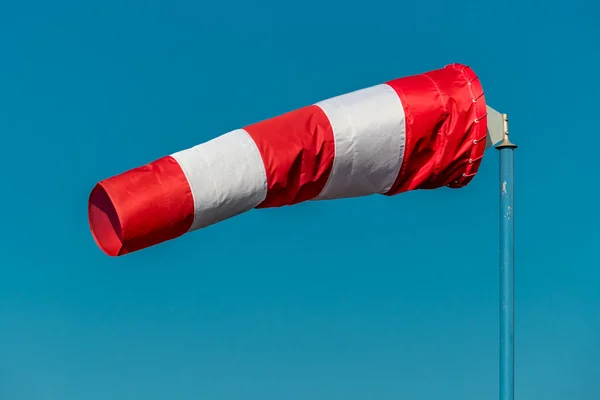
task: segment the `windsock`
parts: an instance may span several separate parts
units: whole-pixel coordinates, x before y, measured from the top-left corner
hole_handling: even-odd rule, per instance
[[[211,140],[101,181],[93,189],[89,197],[88,210],[90,228],[97,245],[109,256],[123,255],[176,238],[188,232],[203,228],[256,208],[279,207],[311,200],[337,199],[380,194],[390,196],[412,190],[444,187],[457,188],[466,186],[476,174],[486,147],[486,107],[483,89],[477,76],[469,66],[453,64],[437,70],[397,79],[329,99],[226,133]]]

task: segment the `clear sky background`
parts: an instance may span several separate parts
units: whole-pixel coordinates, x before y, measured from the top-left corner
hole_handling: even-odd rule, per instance
[[[600,395],[600,289],[598,178],[599,9],[593,0],[509,1],[247,1],[106,0],[102,1],[5,1],[0,4],[0,141],[2,150],[0,256],[0,400],[176,400],[498,399],[498,153],[489,150],[478,176],[466,189],[413,192],[392,198],[382,196],[302,204],[285,208],[253,211],[162,245],[117,259],[105,256],[94,244],[87,225],[87,195],[97,181],[228,131],[342,93],[456,62],[471,65],[481,78],[489,105],[510,114],[512,139],[520,146],[516,156],[516,392],[519,399],[597,400]]]

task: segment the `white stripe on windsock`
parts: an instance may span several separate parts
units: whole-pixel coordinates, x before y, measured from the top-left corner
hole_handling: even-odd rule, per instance
[[[189,231],[203,228],[247,211],[256,207],[265,199],[267,192],[267,184],[265,168],[259,151],[255,143],[245,130],[237,129],[204,143],[171,155],[180,165],[187,179],[191,189],[194,201],[194,219]]]
[[[314,199],[317,200],[355,197],[388,192],[397,178],[403,160],[406,137],[406,130],[404,109],[396,92],[387,83],[375,86],[328,99],[317,103],[325,112],[333,128],[335,148],[335,156],[331,173],[323,191]]]

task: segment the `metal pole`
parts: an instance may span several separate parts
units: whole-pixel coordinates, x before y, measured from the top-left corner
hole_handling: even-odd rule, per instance
[[[500,400],[514,400],[514,395],[514,150],[518,147],[510,142],[508,128],[508,115],[503,113],[503,141],[496,146],[500,153]]]

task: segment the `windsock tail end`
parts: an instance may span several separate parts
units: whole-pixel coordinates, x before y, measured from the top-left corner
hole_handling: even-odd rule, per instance
[[[153,162],[99,182],[91,192],[88,203],[88,216],[91,232],[98,246],[109,256],[120,256],[155,245],[180,236],[189,231],[194,219],[194,206],[193,197],[186,177],[179,165],[172,157],[166,156]]]

